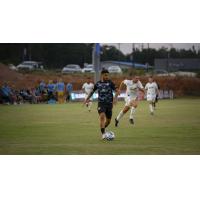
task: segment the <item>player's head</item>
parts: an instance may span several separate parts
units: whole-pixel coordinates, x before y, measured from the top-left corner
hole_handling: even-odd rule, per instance
[[[137,75],[136,74],[135,78],[138,82],[140,79],[141,78]]]
[[[87,77],[87,83],[89,84],[91,82],[91,78],[89,77]]]
[[[132,78],[133,82],[136,83],[138,82],[139,78],[139,76],[135,75],[133,75]]]
[[[149,76],[148,81],[151,83],[154,81],[152,76]]]
[[[101,72],[101,77],[103,80],[104,81],[110,80],[109,79],[109,71],[105,69],[104,68]]]

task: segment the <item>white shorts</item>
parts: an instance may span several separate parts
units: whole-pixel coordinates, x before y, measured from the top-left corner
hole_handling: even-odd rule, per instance
[[[88,95],[89,94],[85,94],[85,101],[87,99]],[[88,100],[92,101],[93,100],[92,97]]]
[[[156,96],[157,95],[147,94],[147,101],[150,101],[155,102]]]
[[[130,103],[133,101],[137,100],[137,96],[126,96],[125,99],[125,106],[130,106]]]

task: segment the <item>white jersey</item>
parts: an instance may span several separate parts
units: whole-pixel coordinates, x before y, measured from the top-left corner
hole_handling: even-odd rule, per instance
[[[145,88],[147,91],[147,95],[156,96],[158,88],[157,84],[155,83],[157,82],[151,82],[153,83],[148,82],[145,87]]]
[[[92,91],[94,87],[94,84],[93,83],[89,83],[88,85],[88,83],[84,83],[82,87],[82,90],[83,88],[87,96],[88,95],[89,95]]]
[[[138,89],[143,89],[143,86],[141,82],[139,81],[135,82],[137,83],[133,82],[133,80],[126,80],[128,79],[124,80],[123,82],[126,86],[127,87],[126,92],[126,96],[137,97],[138,93]]]

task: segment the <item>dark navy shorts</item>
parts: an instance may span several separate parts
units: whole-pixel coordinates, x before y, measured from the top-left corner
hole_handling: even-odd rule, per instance
[[[112,104],[98,103],[98,108],[97,108],[99,115],[101,113],[105,113],[107,119],[111,119],[112,117],[112,111],[113,105]]]

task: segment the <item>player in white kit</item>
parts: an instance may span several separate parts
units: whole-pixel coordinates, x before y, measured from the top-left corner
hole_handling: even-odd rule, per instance
[[[115,126],[117,127],[120,120],[123,116],[126,113],[131,109],[130,113],[129,122],[132,124],[134,124],[134,114],[136,109],[138,105],[138,91],[142,91],[143,93],[145,92],[141,82],[139,81],[139,77],[137,76],[133,76],[133,78],[129,80],[127,79],[121,82],[119,89],[119,93],[120,92],[124,84],[126,86],[126,90],[125,105],[123,109],[122,109],[118,115],[115,120]]]
[[[85,94],[85,99],[87,99],[88,95],[92,92],[94,88],[94,84],[92,82],[90,77],[88,77],[87,80],[87,82],[83,84],[82,89],[84,90]],[[91,111],[92,101],[92,96],[89,100],[88,104],[87,102],[86,105],[87,106],[89,113]]]
[[[156,95],[158,95],[158,87],[156,83],[156,81],[155,83],[152,77],[149,77],[148,82],[145,87],[146,92],[147,96],[147,100],[149,103],[150,114],[153,115],[154,113],[154,109],[155,111],[154,107],[156,99]]]

